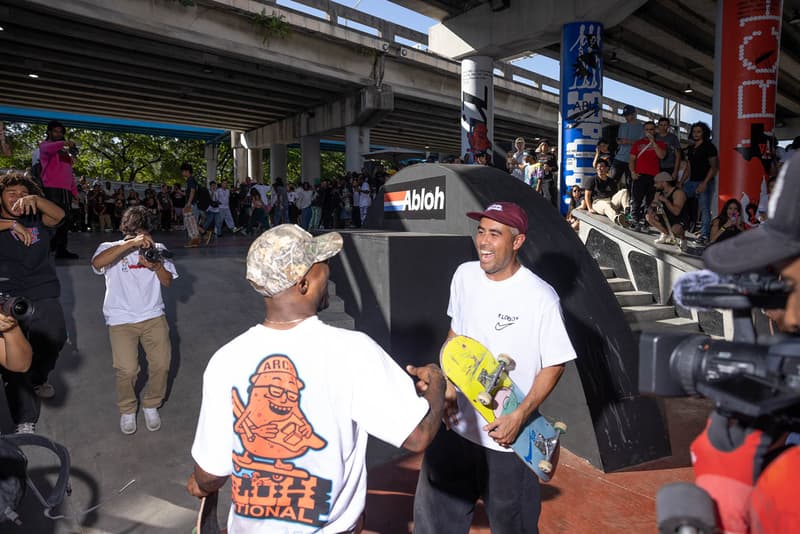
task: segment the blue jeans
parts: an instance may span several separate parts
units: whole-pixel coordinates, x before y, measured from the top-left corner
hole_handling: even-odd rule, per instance
[[[312,209],[311,206],[301,209],[301,225],[304,229],[308,230],[310,225],[312,213]]]
[[[215,227],[216,234],[219,236],[221,233],[222,218],[219,212],[206,211],[206,215],[204,225],[204,230],[208,231],[212,225]]]
[[[714,188],[714,181],[713,179],[708,182],[706,189],[702,193],[697,193],[696,189],[703,181],[688,181],[683,184],[682,189],[688,198],[696,198],[698,202],[699,208],[701,215],[701,234],[705,239],[710,239],[711,213],[711,202],[712,192]]]

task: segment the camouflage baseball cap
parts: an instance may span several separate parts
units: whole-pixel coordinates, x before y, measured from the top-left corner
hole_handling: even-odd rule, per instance
[[[315,238],[299,226],[290,224],[282,224],[265,232],[252,243],[248,252],[246,278],[259,293],[267,297],[272,297],[296,284],[311,268],[313,264],[323,261],[337,254],[343,246],[343,240],[340,234],[336,232],[326,233]]]

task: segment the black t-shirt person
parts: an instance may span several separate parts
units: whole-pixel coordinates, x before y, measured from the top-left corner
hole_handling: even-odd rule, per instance
[[[583,189],[592,191],[592,202],[602,199],[611,199],[618,189],[616,181],[610,178],[603,180],[596,176],[589,176],[583,183]]]
[[[717,149],[710,141],[705,141],[698,146],[691,145],[686,148],[686,158],[690,165],[690,176],[687,180],[695,182],[705,180],[710,168],[709,158],[717,157],[718,153]]]
[[[17,222],[32,230],[32,245],[27,246],[11,231],[0,231],[0,291],[15,296],[22,296],[35,300],[49,298],[58,298],[60,294],[60,284],[53,264],[50,257],[50,241],[55,229],[47,226],[42,222],[41,215],[21,217]]]

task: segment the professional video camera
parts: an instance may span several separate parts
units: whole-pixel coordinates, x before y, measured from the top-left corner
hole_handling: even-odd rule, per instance
[[[789,429],[800,428],[800,369],[800,338],[774,338],[770,344],[758,344],[752,320],[752,308],[778,309],[784,307],[791,286],[776,278],[753,274],[722,277],[709,271],[685,274],[674,286],[675,299],[681,306],[702,309],[720,308],[732,310],[734,319],[734,341],[712,340],[709,336],[698,334],[643,333],[640,339],[640,365],[639,382],[640,392],[664,396],[702,395],[714,401],[720,412],[737,418],[754,419],[767,415],[782,419],[785,410],[790,409]]]
[[[163,262],[164,259],[171,259],[174,255],[172,252],[165,248],[161,249],[154,247],[147,248],[140,248],[140,255],[147,261],[151,263],[158,263]]]
[[[28,317],[33,314],[33,303],[28,299],[24,297],[16,297],[0,292],[0,311],[3,315],[10,316],[19,321]]]
[[[715,412],[725,418],[734,419],[743,427],[763,430],[768,433],[783,432],[800,432],[800,337],[774,336],[759,340],[753,323],[753,308],[783,309],[792,287],[776,277],[757,274],[723,276],[706,270],[685,274],[673,287],[676,304],[701,310],[716,309],[730,310],[733,315],[733,341],[715,340],[704,334],[643,333],[640,339],[639,389],[641,393],[668,396],[702,395],[715,403]],[[657,495],[657,510],[660,532],[677,532],[676,528],[686,528],[682,532],[716,532],[714,503],[705,491],[690,484],[683,483],[666,486]]]

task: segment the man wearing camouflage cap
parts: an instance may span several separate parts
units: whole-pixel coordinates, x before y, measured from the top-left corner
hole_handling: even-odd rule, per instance
[[[266,231],[251,245],[247,258],[247,280],[264,298],[267,318],[217,351],[209,362],[204,375],[202,405],[192,452],[196,466],[186,485],[190,494],[201,497],[221,488],[229,477],[232,482],[232,503],[228,521],[228,532],[359,532],[363,526],[366,485],[365,454],[368,434],[415,452],[425,449],[437,432],[443,413],[445,382],[441,369],[434,365],[406,370],[417,379],[417,384],[367,335],[326,325],[315,315],[327,305],[328,259],[342,250],[342,235],[333,232],[314,237],[296,225],[284,224]]]

